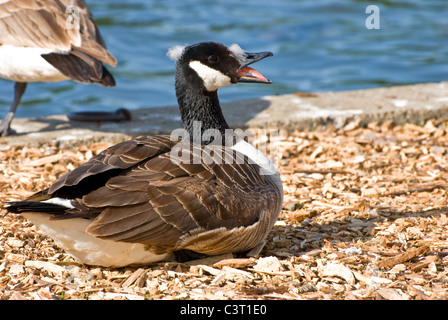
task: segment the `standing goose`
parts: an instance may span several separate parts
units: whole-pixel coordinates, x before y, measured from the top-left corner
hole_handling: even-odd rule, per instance
[[[270,52],[246,53],[235,44],[229,47],[213,42],[204,42],[192,46],[175,48],[169,51],[170,57],[177,60],[175,87],[185,132],[182,136],[176,134],[142,137],[117,144],[103,151],[79,167],[63,175],[49,188],[33,195],[24,201],[7,203],[7,212],[21,214],[31,221],[77,259],[84,264],[116,267],[132,264],[144,264],[192,254],[214,255],[233,252],[244,252],[261,244],[274,224],[281,209],[283,196],[281,180],[276,170],[266,156],[250,144],[232,134],[223,116],[217,94],[217,89],[238,82],[271,83],[265,77],[247,65],[272,55]]]
[[[2,0],[0,4],[0,77],[10,80],[15,81],[14,92],[14,99],[11,107],[0,126],[0,135],[5,136],[9,134],[10,125],[28,82],[72,80],[86,84],[95,83],[105,86],[115,86],[115,80],[102,63],[116,66],[116,59],[107,51],[105,43],[95,23],[89,10],[83,0]]]

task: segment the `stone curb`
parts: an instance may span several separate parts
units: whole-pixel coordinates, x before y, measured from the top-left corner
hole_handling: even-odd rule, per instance
[[[228,123],[235,128],[277,128],[291,131],[295,130],[312,129],[321,124],[331,124],[340,128],[350,121],[356,120],[363,124],[373,121],[381,122],[391,120],[399,125],[408,122],[422,124],[428,119],[448,117],[448,82],[441,82],[360,90],[333,92],[298,93],[274,96],[268,96],[222,104],[224,114]],[[172,130],[181,127],[181,121],[177,105],[168,107],[146,108],[131,111],[133,121],[120,123],[108,122],[97,123],[70,121],[66,115],[57,115],[39,118],[14,118],[12,127],[16,134],[0,139],[0,148],[12,145],[24,145],[37,146],[49,142],[60,145],[73,146],[84,143],[101,142],[116,142],[127,139],[132,136],[168,133]]]

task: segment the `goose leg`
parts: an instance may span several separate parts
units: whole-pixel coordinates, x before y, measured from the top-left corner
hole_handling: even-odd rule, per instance
[[[16,82],[14,88],[14,98],[13,103],[9,111],[3,120],[0,126],[0,135],[3,136],[7,136],[9,133],[10,129],[10,125],[21,99],[21,98],[25,91],[27,84],[26,82]]]

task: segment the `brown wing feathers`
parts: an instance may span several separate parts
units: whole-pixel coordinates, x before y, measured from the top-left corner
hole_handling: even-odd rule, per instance
[[[76,209],[68,210],[63,217],[89,216],[93,220],[86,231],[101,238],[121,241],[145,243],[154,249],[169,248],[173,250],[182,237],[187,237],[199,230],[205,231],[223,227],[229,230],[243,226],[250,226],[258,221],[260,212],[267,209],[271,206],[269,198],[273,196],[266,182],[262,177],[256,174],[257,166],[249,164],[231,165],[225,164],[221,165],[201,163],[197,164],[176,164],[169,158],[169,152],[176,141],[171,141],[168,136],[158,136],[124,142],[107,149],[80,167],[60,178],[47,192],[53,196],[58,196],[62,193],[75,194],[77,199],[72,201]],[[100,187],[83,193],[79,188],[85,186],[85,181],[93,181],[97,179],[104,180]]]
[[[43,54],[42,57],[49,63],[59,70],[63,74],[72,80],[82,83],[88,84],[93,83],[98,83],[102,85],[111,87],[115,86],[115,80],[109,71],[105,68],[101,62],[90,57],[86,56],[82,59],[72,53],[65,54],[53,53]]]
[[[170,141],[169,136],[156,136],[148,140],[138,139],[123,142],[115,145],[107,149],[91,159],[87,162],[74,170],[63,175],[49,188],[48,193],[53,194],[69,198],[71,193],[77,196],[86,194],[88,192],[83,192],[83,188],[91,189],[90,185],[100,186],[105,184],[111,177],[116,175],[120,172],[129,168],[160,153],[168,152],[175,142]]]

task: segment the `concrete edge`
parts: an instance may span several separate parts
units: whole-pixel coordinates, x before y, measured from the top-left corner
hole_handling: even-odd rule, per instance
[[[235,128],[276,128],[290,131],[316,128],[317,125],[331,124],[337,127],[343,127],[348,121],[357,120],[363,125],[373,121],[380,122],[390,120],[398,124],[408,122],[421,124],[430,119],[448,117],[448,82],[440,82],[381,88],[336,92],[296,93],[284,95],[261,97],[257,99],[241,100],[223,104],[223,112],[229,124]],[[125,140],[132,136],[167,133],[182,126],[177,105],[165,107],[145,108],[131,111],[132,121],[119,123],[109,122],[95,123],[70,121],[66,115],[57,115],[39,118],[18,118],[13,120],[12,127],[16,134],[0,139],[0,149],[13,145],[38,146],[48,142],[66,147],[95,142],[116,142]]]

